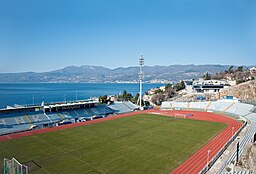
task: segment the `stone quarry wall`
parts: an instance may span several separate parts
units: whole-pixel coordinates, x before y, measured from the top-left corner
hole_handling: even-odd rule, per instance
[[[230,96],[234,96],[238,98],[243,102],[252,103],[252,104],[256,104],[256,80],[251,80],[253,81],[250,81],[243,83],[240,84],[226,89],[223,89],[220,93],[220,97],[228,95]]]

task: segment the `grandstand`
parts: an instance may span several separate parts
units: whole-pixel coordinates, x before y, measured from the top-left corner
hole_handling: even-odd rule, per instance
[[[54,105],[46,106],[45,108],[45,112],[53,121],[57,122],[65,120],[69,120],[71,119],[75,121],[76,122],[80,121],[91,120],[94,118],[107,116],[113,114],[114,112],[113,110],[104,105],[101,105],[95,102],[91,102],[83,103],[85,102],[81,103],[78,103]]]
[[[20,112],[19,114],[15,113],[7,114],[1,114],[0,119],[0,135],[6,134],[19,132],[29,130],[34,129],[38,127],[49,127],[52,123],[52,121],[47,116],[40,112],[36,112],[27,114],[26,112]]]
[[[202,110],[207,111],[218,112],[229,115],[230,116],[240,116],[247,120],[248,126],[249,124],[248,130],[243,137],[241,137],[239,149],[239,155],[241,155],[246,144],[252,141],[253,138],[256,132],[256,114],[251,112],[253,110],[254,106],[249,104],[242,103],[235,101],[228,101],[218,100],[220,101],[199,102],[176,102],[166,101],[162,103],[161,108],[162,109],[183,109]],[[236,160],[236,152],[233,152],[231,156],[226,162],[220,169],[219,173],[222,173],[227,165],[229,165],[231,162]],[[240,172],[236,172],[239,173],[247,173],[247,171],[242,171]],[[208,170],[208,167],[207,166],[204,168]],[[235,140],[234,136],[231,140]],[[224,150],[224,146],[223,149],[221,153],[223,153]],[[216,156],[221,154],[218,153]]]
[[[102,118],[110,115],[122,113],[126,113],[131,112],[137,109],[138,107],[130,102],[119,102],[109,105],[111,106],[102,105],[94,101],[90,102],[86,102],[68,103],[60,103],[52,104],[45,106],[37,106],[21,108],[13,108],[0,110],[0,135],[8,134],[13,133],[31,130],[32,129],[39,129],[45,127],[57,126],[61,124],[66,124],[75,122],[79,122],[91,120],[98,118]]]
[[[39,126],[48,126],[51,122],[47,116],[43,114],[43,112],[34,107],[33,108],[29,108],[25,109],[21,108],[22,109],[13,109],[1,110],[0,115],[0,135],[18,132],[29,130]],[[37,111],[34,110],[39,110]]]

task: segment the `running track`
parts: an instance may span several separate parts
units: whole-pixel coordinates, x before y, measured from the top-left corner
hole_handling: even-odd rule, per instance
[[[193,114],[193,116],[186,118],[201,120],[226,123],[228,126],[221,132],[198,151],[190,157],[176,169],[170,172],[172,174],[196,174],[200,172],[207,163],[208,150],[210,150],[210,158],[211,160],[226,143],[232,136],[232,127],[234,127],[234,133],[239,130],[242,124],[231,118],[211,113],[195,111],[183,111],[185,110],[177,111],[170,111],[152,110],[148,110],[142,112],[142,111],[125,114],[121,114],[121,115],[94,120],[86,122],[70,124],[57,127],[48,128],[37,130],[35,130],[8,135],[0,136],[0,141],[2,141],[38,134],[55,131],[56,130],[60,130],[80,126],[97,123],[109,120],[112,120],[124,117],[136,115],[136,114],[148,112],[149,113],[155,113],[167,116],[173,116],[177,113],[182,114]]]
[[[232,127],[234,127],[234,133],[239,130],[239,129],[242,125],[241,123],[235,120],[228,117],[215,114],[206,112],[192,111],[186,111],[180,110],[182,111],[157,111],[163,115],[170,116],[174,116],[176,112],[177,113],[182,114],[193,114],[193,116],[188,118],[192,119],[203,120],[209,121],[226,123],[227,127],[221,132],[211,140],[198,151],[187,159],[187,160],[174,170],[169,173],[173,174],[198,174],[207,164],[208,149],[210,152],[209,159],[212,159],[221,149],[232,136]]]

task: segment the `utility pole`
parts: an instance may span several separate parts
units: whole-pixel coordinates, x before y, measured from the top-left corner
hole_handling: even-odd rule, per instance
[[[140,69],[139,74],[140,87],[139,102],[140,110],[142,106],[142,83],[143,73],[142,68],[144,64],[144,59],[143,54],[141,54],[139,60]]]
[[[210,154],[211,150],[209,148],[207,155],[207,172],[209,170],[209,166],[210,158]]]

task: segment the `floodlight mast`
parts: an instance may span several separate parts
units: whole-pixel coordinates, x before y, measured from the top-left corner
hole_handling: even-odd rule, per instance
[[[142,106],[142,85],[143,73],[142,68],[144,64],[144,59],[143,54],[141,54],[139,60],[140,69],[139,74],[140,87],[139,102],[140,110]]]

